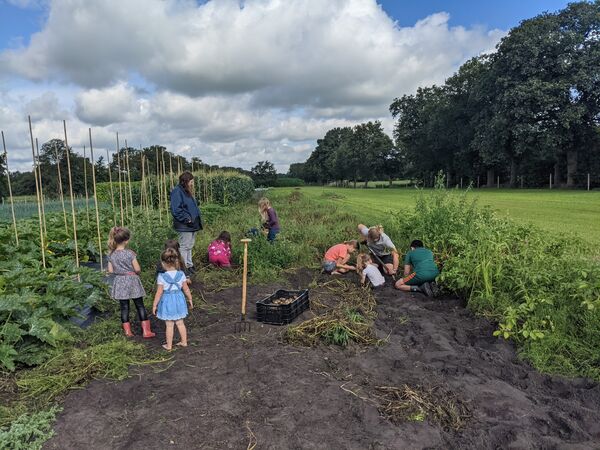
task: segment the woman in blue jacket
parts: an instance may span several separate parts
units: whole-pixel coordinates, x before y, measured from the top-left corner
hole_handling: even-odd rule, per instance
[[[179,238],[180,251],[186,267],[181,269],[194,273],[195,271],[192,258],[192,252],[194,245],[197,232],[202,229],[201,213],[193,196],[194,176],[190,172],[186,171],[179,176],[179,184],[171,191],[170,198],[170,203],[174,229],[178,232]]]

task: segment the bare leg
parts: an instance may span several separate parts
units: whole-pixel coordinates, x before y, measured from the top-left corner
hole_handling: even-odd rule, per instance
[[[167,350],[171,350],[172,348],[173,337],[174,331],[174,326],[175,322],[170,320],[166,320],[166,344],[162,347]]]
[[[175,321],[176,325],[181,339],[179,343],[177,344],[178,346],[187,347],[187,332],[183,319]]]

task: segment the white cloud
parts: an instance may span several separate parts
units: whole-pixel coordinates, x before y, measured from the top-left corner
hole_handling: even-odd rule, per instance
[[[102,126],[125,121],[129,115],[139,113],[141,100],[136,97],[135,90],[130,86],[124,83],[119,83],[115,85],[104,89],[93,89],[79,93],[76,97],[76,114],[78,118],[91,124]]]
[[[277,160],[282,168],[292,159],[304,160],[317,139],[330,128],[380,118],[391,132],[388,108],[393,98],[414,91],[418,86],[442,82],[466,59],[493,48],[503,32],[479,28],[449,27],[447,13],[434,14],[409,27],[398,27],[374,0],[245,0],[241,8],[239,0],[212,0],[200,5],[190,0],[129,0],[113,1],[57,0],[49,3],[47,20],[41,31],[33,35],[28,46],[0,52],[0,62],[11,78],[67,87],[77,92],[59,96],[58,104],[51,97],[19,99],[26,110],[48,111],[44,119],[49,123],[65,112],[64,105],[68,103],[75,131],[93,125],[102,143],[118,129],[143,145],[158,142],[220,164],[252,166],[259,159]]]

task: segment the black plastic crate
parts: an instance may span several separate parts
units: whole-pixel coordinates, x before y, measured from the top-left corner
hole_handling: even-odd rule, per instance
[[[261,300],[256,303],[257,313],[257,320],[264,323],[278,325],[282,325],[290,323],[297,317],[310,307],[309,294],[308,290],[289,291],[287,290],[278,290],[273,294]],[[296,296],[295,300],[288,304],[273,304],[274,300],[284,297],[288,297],[292,295]]]

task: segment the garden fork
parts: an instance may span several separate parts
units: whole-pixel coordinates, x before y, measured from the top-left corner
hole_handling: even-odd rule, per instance
[[[251,239],[246,238],[241,240],[244,245],[243,268],[242,300],[241,317],[240,321],[235,323],[234,333],[250,332],[251,326],[250,322],[246,321],[246,307],[247,285],[247,270],[248,248],[248,243],[251,242]]]

